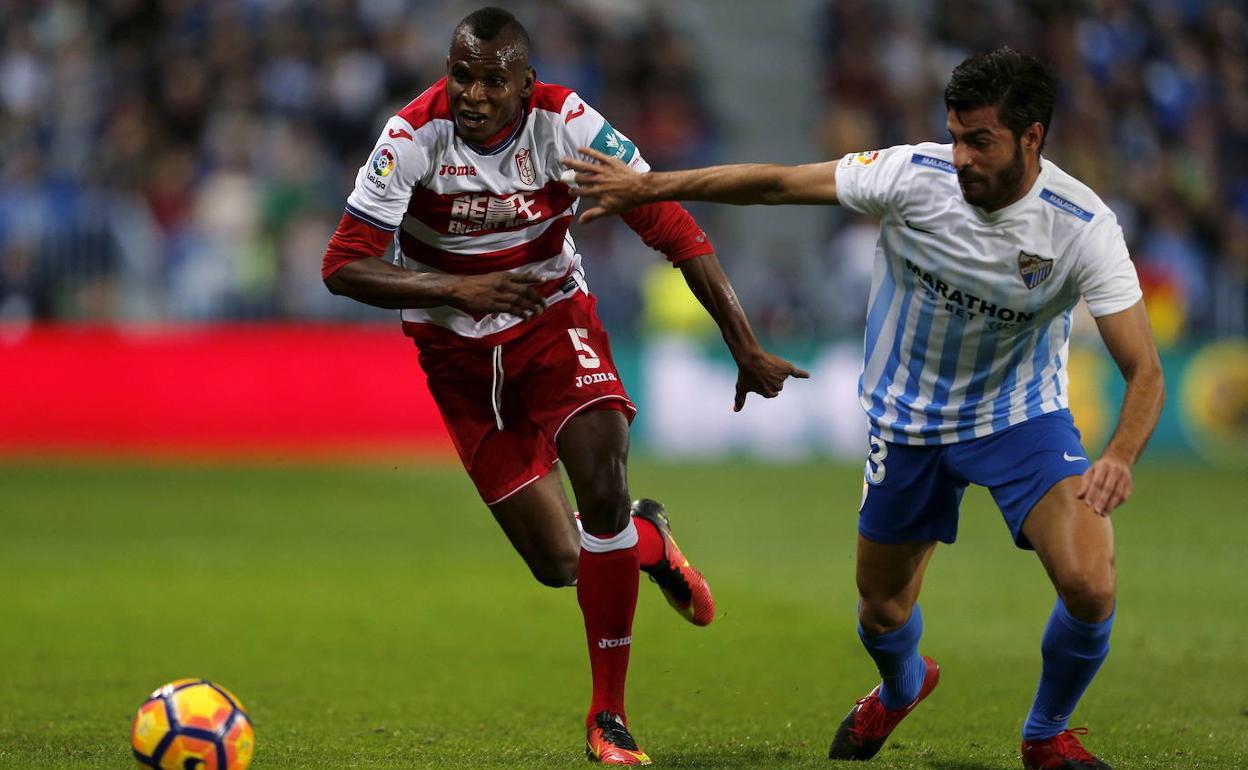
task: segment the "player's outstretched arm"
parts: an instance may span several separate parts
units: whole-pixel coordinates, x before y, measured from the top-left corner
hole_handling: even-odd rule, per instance
[[[1098,514],[1107,515],[1126,500],[1132,491],[1131,468],[1142,453],[1157,423],[1165,397],[1164,377],[1143,299],[1128,309],[1096,319],[1099,331],[1110,353],[1126,381],[1126,390],[1117,426],[1104,452],[1084,475],[1078,496],[1089,504]]]
[[[734,411],[740,411],[743,407],[748,393],[752,392],[771,399],[780,393],[787,377],[808,378],[809,374],[787,361],[765,351],[757,341],[735,292],[716,256],[713,252],[682,261],[677,265],[693,293],[719,326],[725,342],[738,366]]]
[[[574,192],[579,197],[597,197],[598,205],[581,214],[580,222],[588,222],[606,216],[620,214],[647,203],[672,200],[701,201],[741,205],[836,204],[836,161],[796,166],[772,164],[744,164],[719,166],[679,171],[639,173],[621,161],[590,148],[581,148],[580,153],[594,160],[563,158],[561,163],[576,172]]]
[[[498,272],[467,276],[432,273],[420,273],[400,268],[378,257],[369,257],[347,262],[323,280],[330,291],[374,306],[391,309],[418,308],[448,305],[472,314],[507,313],[526,318],[540,314],[546,305],[544,299],[534,287],[541,280],[508,272]]]

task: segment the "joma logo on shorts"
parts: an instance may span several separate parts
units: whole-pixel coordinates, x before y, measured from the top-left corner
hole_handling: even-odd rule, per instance
[[[613,373],[608,372],[606,373],[597,373],[585,375],[577,375],[575,379],[575,386],[578,388],[588,385],[611,381],[612,382],[617,381],[617,376]]]
[[[614,648],[629,645],[631,645],[632,638],[631,635],[616,639],[612,639],[604,638],[600,639],[598,645],[600,649]]]

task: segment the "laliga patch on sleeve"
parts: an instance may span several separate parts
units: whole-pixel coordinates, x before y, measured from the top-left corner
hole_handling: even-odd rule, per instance
[[[872,165],[878,159],[881,153],[878,149],[871,151],[865,151],[846,155],[842,162],[842,166],[847,168],[849,167],[860,166],[864,167]]]
[[[366,180],[376,192],[385,192],[397,166],[397,154],[389,144],[383,144],[374,152],[366,168]]]
[[[609,123],[604,121],[603,127],[590,145],[591,148],[627,163],[631,161],[637,154],[635,145],[612,127]]]

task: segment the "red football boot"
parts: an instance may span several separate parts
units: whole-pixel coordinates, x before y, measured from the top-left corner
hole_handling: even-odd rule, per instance
[[[1021,751],[1023,767],[1029,770],[1112,770],[1108,765],[1086,750],[1076,736],[1088,734],[1088,728],[1067,729],[1048,739],[1036,741],[1023,741]]]
[[[595,716],[594,723],[587,729],[586,756],[590,761],[614,765],[650,765],[652,760],[640,749],[619,715],[606,711],[601,711]]]
[[[634,517],[646,520],[655,526],[663,541],[664,550],[662,558],[653,566],[641,568],[660,589],[668,602],[678,612],[696,626],[706,626],[713,621],[715,609],[714,600],[706,580],[698,570],[692,567],[673,539],[664,507],[655,500],[641,499],[634,502],[631,509]]]
[[[893,710],[886,709],[882,704],[878,695],[880,688],[879,684],[866,696],[859,700],[839,726],[829,752],[829,759],[858,760],[868,760],[878,752],[890,734],[911,711],[932,692],[938,683],[940,674],[939,665],[930,657],[922,656],[927,666],[922,686],[916,699],[904,708]]]

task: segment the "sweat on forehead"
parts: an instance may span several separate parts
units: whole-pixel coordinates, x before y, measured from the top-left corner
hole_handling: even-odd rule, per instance
[[[449,53],[452,59],[462,59],[468,61],[478,61],[508,66],[514,63],[527,64],[529,48],[521,36],[504,31],[489,40],[480,39],[467,26],[460,26],[452,37]]]

